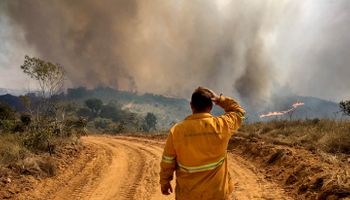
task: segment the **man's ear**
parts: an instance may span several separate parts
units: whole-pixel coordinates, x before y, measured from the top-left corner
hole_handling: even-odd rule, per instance
[[[209,112],[211,112],[213,108],[213,105],[211,105],[209,109]]]
[[[193,113],[194,111],[195,113],[195,110],[192,104],[192,102],[190,102],[190,107]]]

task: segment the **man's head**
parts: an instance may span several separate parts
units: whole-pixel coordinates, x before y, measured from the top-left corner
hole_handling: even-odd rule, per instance
[[[190,103],[193,113],[209,113],[212,109],[213,105],[212,98],[213,95],[207,89],[200,87],[193,92],[191,99],[191,103]]]

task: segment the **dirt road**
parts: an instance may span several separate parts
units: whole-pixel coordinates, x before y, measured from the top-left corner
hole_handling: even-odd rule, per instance
[[[96,151],[91,155],[87,155],[88,159],[80,159],[71,169],[54,179],[45,183],[35,192],[31,194],[34,199],[89,199],[93,200],[124,199],[149,200],[174,199],[174,195],[168,196],[164,196],[160,194],[158,181],[159,165],[162,149],[163,142],[143,139],[139,138],[121,137],[102,137],[91,136],[82,138],[83,143],[84,143]],[[276,185],[264,179],[253,166],[238,156],[230,154],[229,161],[231,173],[235,181],[235,190],[232,199],[242,200],[249,199],[288,199],[283,190]]]

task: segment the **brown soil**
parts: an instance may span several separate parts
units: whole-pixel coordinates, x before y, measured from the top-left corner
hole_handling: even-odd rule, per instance
[[[13,193],[10,199],[91,199],[95,200],[104,199],[160,199],[174,199],[174,195],[166,196],[162,196],[159,190],[158,176],[160,159],[164,142],[164,137],[156,137],[148,138],[117,136],[90,136],[81,138],[85,147],[75,159],[75,162],[70,163],[68,167],[62,167],[58,170],[58,174],[50,178],[41,179],[25,177],[33,180],[28,182],[29,187]],[[278,164],[288,160],[284,160],[289,151],[276,154],[275,149],[268,151],[258,144],[258,149],[250,148],[246,139],[235,139],[230,143],[230,147],[234,146],[236,150],[229,153],[229,164],[231,173],[235,183],[235,190],[231,199],[241,200],[250,199],[298,199],[298,195],[293,187],[296,187],[294,178],[289,178],[288,173],[283,172],[292,170],[298,181],[299,174],[298,170],[294,168],[290,168],[281,169],[282,165]],[[312,199],[317,197],[311,195],[305,196],[309,191],[321,188],[326,184],[318,179],[313,184],[312,190],[307,184],[306,192],[304,192],[302,198]],[[262,151],[261,158],[257,158],[258,151]],[[291,182],[288,187],[285,179],[290,179]],[[11,182],[4,185],[10,185],[15,183]],[[18,184],[18,188],[23,188]]]
[[[260,139],[250,137],[247,138],[235,136],[230,142],[229,147],[234,155],[239,155],[245,158],[246,161],[254,164],[255,168],[259,170],[260,173],[265,175],[265,180],[270,180],[275,182],[282,187],[295,199],[344,199],[350,197],[350,160],[348,156],[342,155],[327,154],[321,151],[316,150],[312,151],[307,150],[301,147],[293,147],[269,143]]]

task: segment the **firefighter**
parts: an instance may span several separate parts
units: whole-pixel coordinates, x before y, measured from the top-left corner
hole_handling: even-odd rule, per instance
[[[245,111],[240,107],[236,101],[229,97],[219,96],[212,91],[203,87],[198,87],[192,95],[190,104],[193,114],[187,117],[182,121],[174,125],[170,130],[162,156],[160,176],[161,191],[164,195],[168,195],[174,191],[170,183],[173,179],[174,171],[176,174],[176,178],[175,195],[177,200],[223,200],[228,198],[233,189],[229,172],[226,153],[229,140],[233,132],[239,128],[244,118]],[[210,114],[213,106],[213,102],[225,110],[225,114],[215,117]]]

